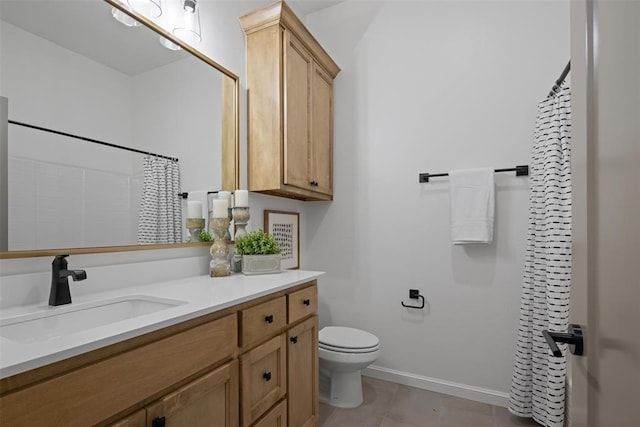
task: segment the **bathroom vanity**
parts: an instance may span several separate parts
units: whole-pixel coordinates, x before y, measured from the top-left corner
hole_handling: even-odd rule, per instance
[[[96,301],[143,301],[168,304],[163,309],[105,325],[64,335],[43,335],[31,340],[2,333],[0,407],[3,425],[20,426],[48,425],[61,426],[243,426],[315,426],[318,418],[318,353],[317,278],[323,273],[300,271],[287,271],[279,274],[252,276],[237,275],[213,279],[203,276],[97,294],[72,302],[71,307],[96,307]],[[60,308],[24,307],[24,313],[11,312],[12,317],[32,318],[34,310],[47,311],[47,317]],[[3,318],[3,328],[12,320]]]

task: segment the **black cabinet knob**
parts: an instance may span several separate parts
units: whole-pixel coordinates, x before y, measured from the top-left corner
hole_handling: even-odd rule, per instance
[[[272,315],[268,315],[266,316],[265,317],[265,322],[269,323],[269,324],[273,323],[274,319],[274,316]]]
[[[318,182],[314,180],[310,182],[310,185],[313,186],[318,186]]]
[[[269,381],[270,381],[272,376],[271,372],[265,372],[263,375],[263,379],[268,382]]]
[[[152,422],[152,427],[165,427],[166,423],[166,419],[163,415],[162,417],[156,417]]]
[[[303,303],[305,306],[309,306],[310,304],[310,299],[305,299],[304,298]]]
[[[295,344],[299,341],[298,340],[297,336],[294,336],[290,338],[291,343]]]

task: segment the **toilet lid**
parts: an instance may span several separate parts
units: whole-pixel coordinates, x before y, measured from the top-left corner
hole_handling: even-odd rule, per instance
[[[320,346],[330,349],[358,349],[371,351],[379,345],[379,341],[376,336],[368,332],[353,328],[330,326],[322,329],[319,333],[319,340]]]

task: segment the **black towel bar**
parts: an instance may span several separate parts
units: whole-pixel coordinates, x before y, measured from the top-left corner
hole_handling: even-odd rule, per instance
[[[517,176],[529,176],[529,165],[520,165],[513,168],[495,169],[495,172],[511,172],[515,171]],[[429,178],[436,177],[448,176],[448,173],[439,173],[435,174],[425,173],[419,173],[419,183],[424,183],[429,182]]]

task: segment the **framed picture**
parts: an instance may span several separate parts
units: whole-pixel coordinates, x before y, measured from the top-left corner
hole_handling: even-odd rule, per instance
[[[283,269],[298,269],[300,265],[299,260],[299,213],[292,212],[265,210],[264,215],[265,232],[275,238],[278,242],[281,249],[281,264]]]

